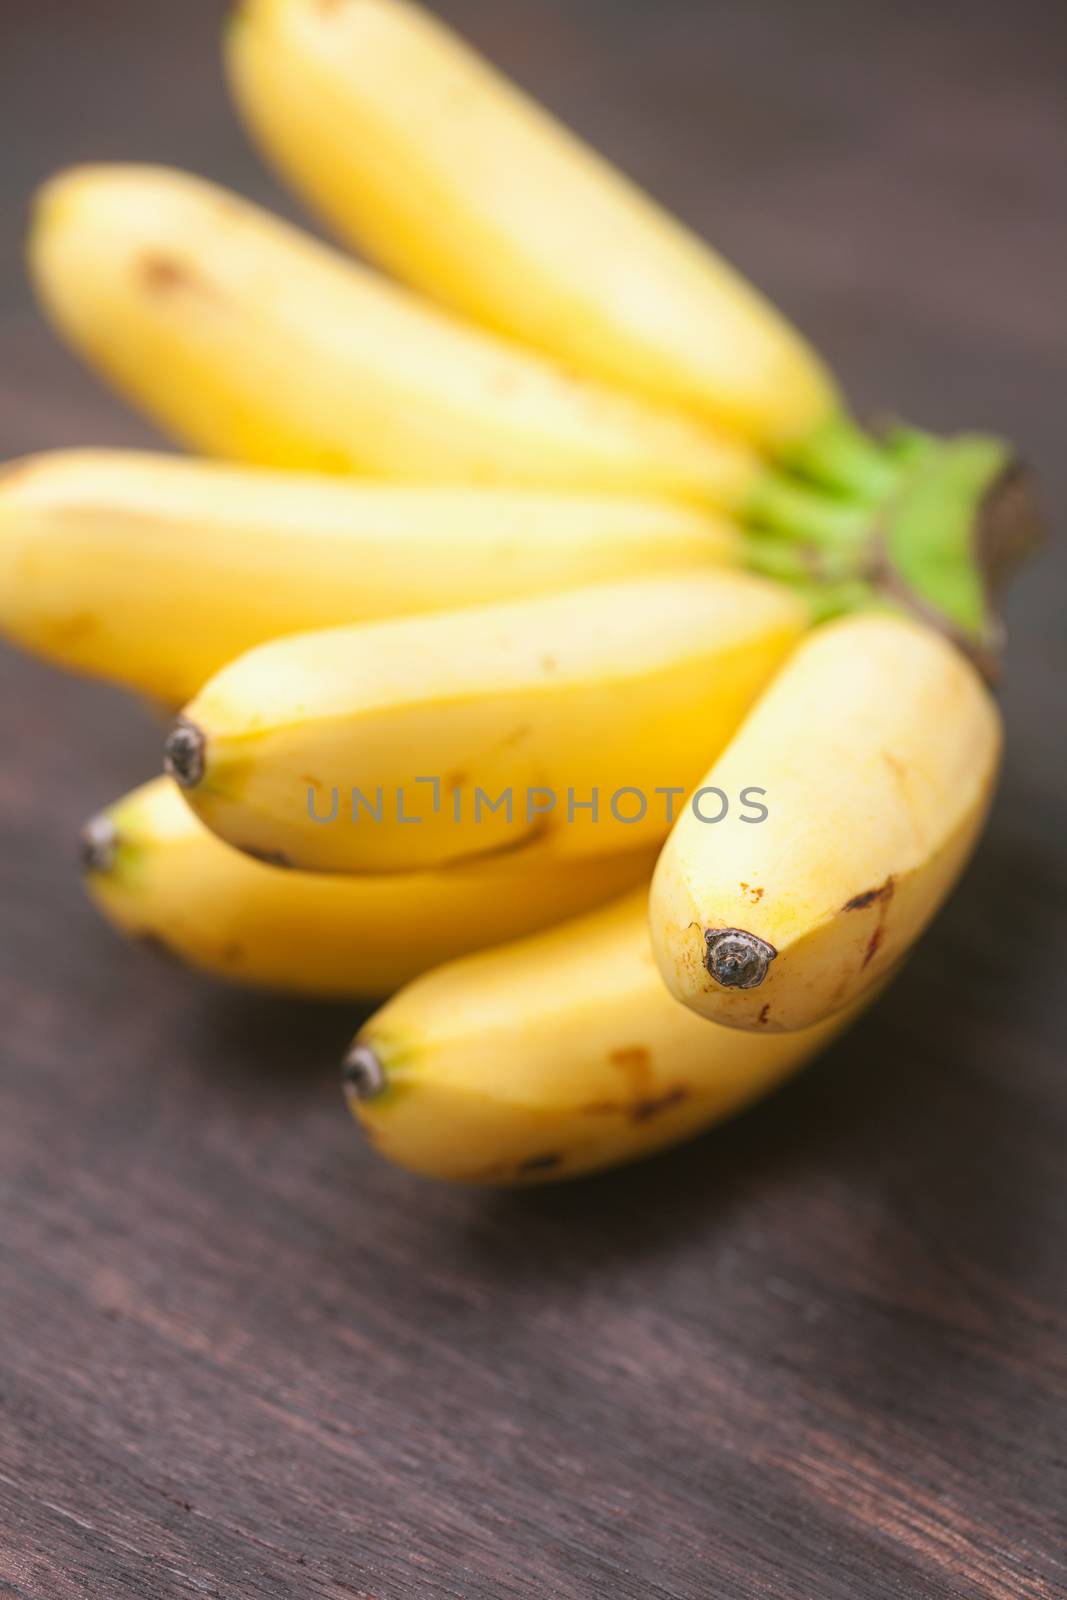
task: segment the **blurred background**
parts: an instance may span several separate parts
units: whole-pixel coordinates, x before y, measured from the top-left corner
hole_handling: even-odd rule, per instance
[[[355,1022],[349,1011],[226,995],[115,940],[81,901],[73,840],[84,817],[158,769],[161,724],[148,709],[0,650],[0,1138],[12,1417],[0,1501],[18,1535],[0,1554],[0,1589],[28,1600],[168,1594],[554,1596],[993,1596],[1046,1600],[1063,1592],[1055,1525],[1065,1497],[1055,1408],[1063,1398],[1066,871],[1064,507],[1067,496],[1067,8],[1053,0],[436,0],[437,11],[708,238],[780,304],[830,361],[862,417],[895,410],[933,429],[987,428],[1015,439],[1040,476],[1052,537],[1009,601],[1008,768],[980,858],[887,1001],[813,1071],[749,1117],[676,1157],[553,1195],[500,1199],[424,1191],[362,1150],[340,1110],[334,1063]],[[27,207],[36,183],[67,162],[126,159],[179,164],[299,217],[243,136],[224,93],[216,43],[226,8],[212,0],[6,0],[0,11],[0,460],[55,445],[160,443],[57,345],[32,305],[19,258]]]

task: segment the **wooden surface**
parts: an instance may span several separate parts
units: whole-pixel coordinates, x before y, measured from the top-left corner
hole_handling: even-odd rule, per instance
[[[353,1015],[224,993],[115,940],[82,901],[72,854],[80,819],[157,767],[160,727],[120,696],[0,654],[0,1159],[1,1163],[0,1594],[22,1600],[557,1598],[564,1600],[844,1600],[1064,1596],[1067,1195],[1065,1191],[1064,554],[1053,548],[1013,598],[1008,770],[981,857],[887,1001],[812,1072],[732,1127],[646,1167],[553,1192],[497,1197],[435,1189],[388,1168],[360,1144],[339,1099],[335,1066]],[[1040,468],[1054,525],[1065,499],[1065,28],[1057,5],[943,6],[787,0],[447,0],[442,11],[723,246],[821,342],[863,411],[892,404],[931,426],[989,425],[1017,437]],[[223,97],[214,47],[220,5],[8,0],[0,22],[0,446],[4,455],[71,442],[147,442],[151,436],[57,349],[29,303],[17,252],[32,183],[71,159],[130,158],[181,162],[291,210],[242,140]]]

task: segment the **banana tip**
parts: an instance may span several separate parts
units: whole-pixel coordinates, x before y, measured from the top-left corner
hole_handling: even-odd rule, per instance
[[[387,1085],[385,1069],[379,1057],[368,1044],[356,1044],[345,1057],[342,1067],[342,1081],[345,1093],[350,1102],[362,1103],[376,1098],[383,1093]]]
[[[206,739],[201,729],[187,718],[179,717],[172,727],[166,741],[164,751],[164,769],[182,789],[194,789],[203,778],[205,765]]]
[[[705,936],[706,951],[704,964],[710,976],[722,987],[745,989],[758,987],[765,980],[770,964],[779,953],[773,946],[744,930],[731,928],[706,931]]]
[[[82,829],[79,838],[79,857],[82,869],[85,873],[105,873],[111,870],[115,862],[118,846],[118,834],[114,824],[106,814],[100,814],[88,821]]]

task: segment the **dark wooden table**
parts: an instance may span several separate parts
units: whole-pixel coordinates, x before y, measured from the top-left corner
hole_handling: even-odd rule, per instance
[[[1006,701],[1011,755],[982,854],[889,998],[813,1071],[736,1124],[652,1165],[552,1192],[499,1197],[436,1189],[388,1168],[360,1143],[339,1100],[335,1063],[356,1019],[348,1012],[226,994],[115,940],[82,901],[72,843],[82,817],[156,769],[161,730],[137,705],[4,652],[0,658],[0,1151],[3,1190],[0,1484],[0,1593],[24,1600],[557,1597],[561,1600],[856,1600],[931,1597],[1049,1600],[1065,1587],[1067,1162],[1063,553],[1054,548],[1016,591]],[[825,348],[863,411],[892,404],[932,426],[989,426],[1017,437],[1040,468],[1054,524],[1065,501],[1067,56],[1062,7],[1022,0],[1000,6],[789,0],[449,0],[440,9],[745,265]],[[117,0],[7,0],[0,23],[0,448],[5,456],[51,445],[151,440],[46,334],[22,282],[18,238],[30,187],[56,165],[88,157],[185,163],[289,210],[241,137],[223,96],[214,43],[221,6]]]

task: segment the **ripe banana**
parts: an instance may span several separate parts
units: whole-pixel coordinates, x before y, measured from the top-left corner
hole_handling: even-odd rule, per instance
[[[709,753],[720,749],[805,628],[806,609],[786,590],[749,575],[706,567],[579,589],[561,595],[291,636],[251,651],[210,680],[175,726],[167,743],[168,763],[204,822],[236,847],[303,869],[357,872],[412,870],[494,851],[540,836],[556,855],[600,854],[652,843],[667,833],[673,804],[695,781]]]
[[[807,1028],[856,999],[908,950],[933,916],[969,857],[987,809],[1000,761],[1001,735],[998,712],[970,663],[934,630],[902,617],[872,613],[839,621],[813,633],[794,655],[703,781],[709,789],[757,783],[766,790],[768,818],[754,827],[727,817],[719,826],[701,826],[691,805],[681,814],[656,868],[651,898],[651,926],[657,961],[672,992],[701,1015],[736,1028],[773,1031]]]
[[[653,859],[648,851],[571,863],[548,862],[536,847],[479,864],[432,873],[362,879],[280,872],[229,849],[198,822],[172,783],[161,778],[133,792],[91,821],[82,834],[87,889],[107,919],[122,932],[151,941],[191,965],[229,981],[321,997],[343,998],[387,995],[432,965],[537,930],[608,900],[649,876]]]
[[[352,482],[321,476],[190,462],[172,456],[109,451],[56,451],[0,468],[0,631],[63,666],[109,678],[177,707],[228,661],[266,640],[291,632],[542,593],[644,571],[738,559],[739,535],[729,522],[676,502],[609,495]]]
[[[248,122],[280,169],[339,231],[396,275],[463,313],[599,378],[729,429],[851,488],[882,494],[892,474],[887,459],[845,419],[834,383],[819,359],[769,303],[708,247],[502,76],[427,11],[407,0],[350,0],[339,6],[315,0],[244,0],[226,40],[231,83]]]
[[[44,305],[70,342],[173,435],[205,453],[256,464],[439,482],[497,483],[674,496],[729,508],[749,498],[763,469],[747,446],[649,404],[566,373],[532,352],[464,324],[215,185],[167,169],[132,166],[77,167],[47,183],[38,199],[29,248],[31,272]]]
[[[344,1076],[349,1105],[379,1152],[426,1176],[466,1183],[493,1185],[545,1183],[649,1155],[721,1121],[796,1070],[841,1031],[860,1006],[800,1033],[752,1036],[704,1022],[672,998],[661,981],[648,940],[646,894],[639,890],[611,906],[547,932],[437,969],[401,992],[364,1026],[346,1060]]]

